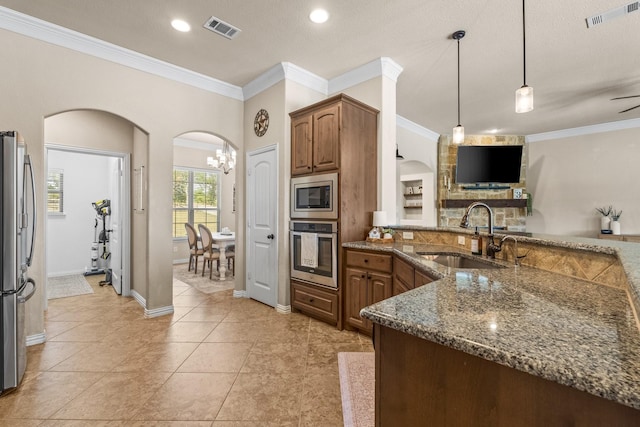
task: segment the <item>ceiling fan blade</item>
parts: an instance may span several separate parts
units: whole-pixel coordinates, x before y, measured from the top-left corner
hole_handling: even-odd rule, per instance
[[[631,96],[625,96],[612,98],[611,100],[617,100],[624,99],[635,98],[640,97],[640,95],[633,95]]]
[[[640,108],[640,104],[638,105],[637,105],[633,107],[620,111],[619,113],[623,113],[633,110],[637,108]]]

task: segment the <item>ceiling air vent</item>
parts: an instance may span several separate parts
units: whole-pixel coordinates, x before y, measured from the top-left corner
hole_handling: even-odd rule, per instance
[[[213,16],[207,20],[203,27],[212,31],[229,39],[235,38],[241,31],[241,30]]]
[[[640,1],[635,1],[608,11],[601,14],[590,17],[586,19],[587,27],[590,28],[627,14],[638,11],[640,8]]]

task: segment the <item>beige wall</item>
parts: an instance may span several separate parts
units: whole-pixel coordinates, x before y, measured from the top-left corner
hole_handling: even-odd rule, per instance
[[[148,268],[145,298],[148,311],[172,306],[171,194],[172,148],[173,138],[183,133],[196,130],[214,133],[223,136],[239,148],[239,156],[243,157],[243,107],[242,102],[66,49],[45,43],[7,31],[0,30],[0,49],[13,65],[4,67],[0,87],[5,99],[11,99],[0,106],[1,128],[20,131],[28,145],[35,169],[36,191],[42,195],[45,181],[44,166],[44,118],[65,111],[80,109],[94,109],[110,112],[126,119],[148,134],[148,215],[147,264],[133,264],[133,269]],[[38,288],[37,295],[28,302],[27,335],[36,335],[44,332],[42,288]],[[44,280],[44,231],[39,227],[31,275],[39,284]],[[42,203],[39,208],[39,217],[45,217]]]
[[[594,208],[612,205],[623,213],[620,219],[622,234],[640,234],[640,168],[637,163],[640,158],[640,128],[630,129],[528,143],[529,159],[527,177],[527,188],[533,195],[533,216],[527,218],[527,232],[595,237],[600,230],[600,217]]]

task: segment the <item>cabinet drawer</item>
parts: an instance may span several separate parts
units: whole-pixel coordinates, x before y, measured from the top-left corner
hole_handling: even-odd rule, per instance
[[[394,263],[393,270],[396,278],[403,282],[407,289],[414,289],[414,273],[415,269],[410,265],[406,262],[402,260],[397,257],[394,257]]]
[[[291,298],[293,307],[316,317],[334,322],[338,321],[338,295],[313,286],[291,281]]]
[[[392,255],[376,254],[368,252],[364,252],[348,250],[346,253],[346,264],[350,266],[358,267],[367,269],[390,273],[392,272]]]

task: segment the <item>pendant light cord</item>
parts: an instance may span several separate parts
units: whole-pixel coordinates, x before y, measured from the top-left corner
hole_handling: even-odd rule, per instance
[[[460,38],[458,38],[457,41],[457,53],[458,59],[457,57],[458,62],[457,69],[458,79],[457,83],[458,89],[457,87],[458,93],[458,107],[457,105],[458,113],[458,126],[461,126],[460,121],[460,48],[459,44],[460,42]]]
[[[525,24],[525,0],[523,0],[522,3],[522,12],[523,42],[523,86],[526,86],[526,44],[525,39],[526,41]]]

